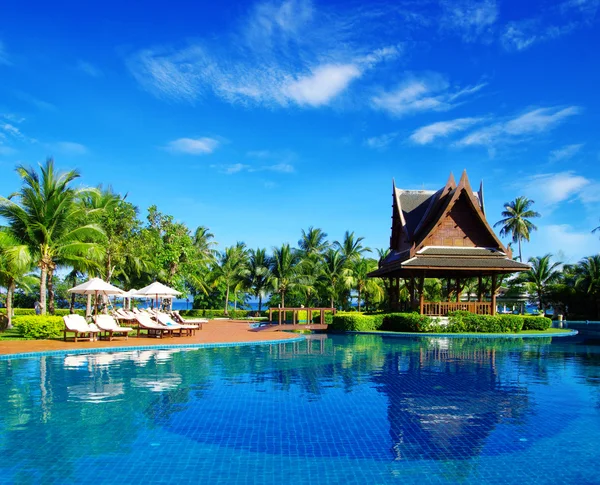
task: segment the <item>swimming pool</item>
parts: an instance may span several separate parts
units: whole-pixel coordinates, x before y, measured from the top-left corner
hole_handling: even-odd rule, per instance
[[[599,483],[597,466],[600,455],[600,348],[573,338],[511,339],[403,338],[357,335],[353,336],[317,336],[301,342],[272,345],[185,350],[149,350],[57,356],[0,361],[0,483],[314,483],[386,484],[391,483]]]

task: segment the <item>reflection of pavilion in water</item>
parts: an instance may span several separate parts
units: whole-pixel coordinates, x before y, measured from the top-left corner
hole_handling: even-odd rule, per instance
[[[528,404],[526,394],[519,390],[502,384],[496,365],[496,354],[494,350],[453,350],[449,341],[441,341],[436,348],[428,349],[422,347],[419,352],[394,352],[387,354],[383,371],[377,375],[376,380],[381,386],[379,390],[389,397],[388,412],[394,457],[399,460],[431,459],[436,460],[459,460],[472,458],[480,454],[490,434],[503,419],[517,417],[522,414]]]

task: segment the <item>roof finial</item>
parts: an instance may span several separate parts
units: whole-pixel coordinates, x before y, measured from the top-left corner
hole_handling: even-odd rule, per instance
[[[480,186],[478,194],[480,203],[481,209],[485,216],[484,196],[483,183],[483,178],[480,183]]]

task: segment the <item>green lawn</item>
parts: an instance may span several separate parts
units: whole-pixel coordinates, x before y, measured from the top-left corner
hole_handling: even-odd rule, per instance
[[[9,329],[11,330],[7,330],[0,332],[0,341],[19,340],[26,340],[20,335],[19,335],[15,329]]]

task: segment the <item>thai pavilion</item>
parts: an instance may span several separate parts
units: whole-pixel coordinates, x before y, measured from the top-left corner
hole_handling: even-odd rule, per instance
[[[512,260],[511,251],[504,246],[486,220],[482,183],[478,192],[473,192],[465,170],[457,186],[452,173],[444,187],[437,191],[399,189],[393,184],[392,223],[389,254],[369,276],[387,279],[387,287],[390,305],[393,310],[400,310],[400,279],[404,280],[409,296],[408,301],[410,308],[426,315],[446,316],[450,311],[465,310],[479,314],[496,314],[496,294],[500,277],[511,273],[530,270],[528,265]],[[425,301],[424,278],[439,278],[447,281],[448,293],[456,301],[438,302]],[[461,301],[461,292],[466,278],[478,278],[477,301]],[[484,278],[490,278],[489,299],[485,299]]]

